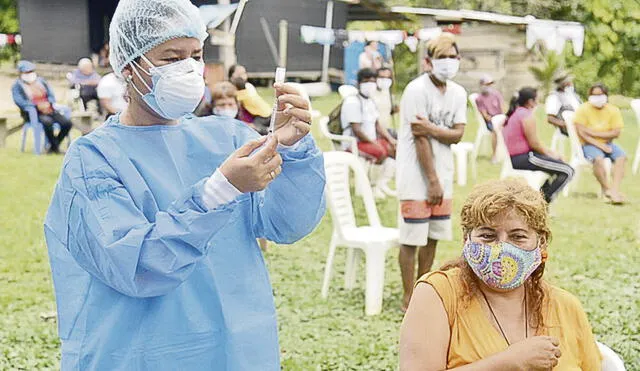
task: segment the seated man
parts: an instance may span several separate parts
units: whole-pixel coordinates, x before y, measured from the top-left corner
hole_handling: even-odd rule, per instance
[[[72,127],[72,122],[59,111],[55,109],[54,105],[56,101],[53,91],[45,80],[37,75],[35,71],[36,67],[32,62],[23,60],[18,63],[18,71],[21,75],[12,86],[12,94],[14,102],[19,108],[22,116],[24,120],[33,123],[39,121],[43,126],[45,134],[50,146],[47,153],[59,153],[59,146],[67,135]],[[60,126],[59,134],[55,135],[53,127],[54,123],[58,123]]]
[[[581,140],[585,158],[593,163],[594,173],[603,190],[604,195],[616,204],[624,203],[624,196],[620,193],[619,189],[624,173],[626,155],[622,148],[612,142],[614,139],[618,138],[624,125],[621,113],[618,107],[608,103],[608,88],[602,84],[598,83],[590,87],[588,101],[580,106],[576,112],[574,120],[577,132]],[[613,163],[612,175],[613,181],[611,185],[607,178],[604,163],[604,158],[609,158]]]
[[[68,77],[69,83],[74,87],[78,88],[83,105],[86,110],[88,102],[95,100],[98,105],[99,103],[99,99],[97,93],[97,87],[100,81],[101,77],[97,72],[95,72],[93,64],[91,60],[87,58],[82,58],[78,63],[78,68],[73,71]]]
[[[581,103],[580,97],[576,94],[572,80],[574,77],[567,73],[564,73],[554,80],[557,89],[554,92],[550,93],[545,102],[545,108],[548,122],[559,129],[566,137],[567,134],[566,125],[562,116],[562,112],[569,111],[575,112],[577,110]]]
[[[497,138],[491,120],[495,116],[503,113],[504,100],[500,92],[494,88],[494,79],[489,75],[484,75],[480,81],[481,92],[476,99],[476,104],[479,111],[483,117],[488,130],[492,133],[492,162],[497,162],[496,155]]]
[[[371,98],[377,88],[376,80],[377,74],[374,70],[366,68],[359,71],[357,77],[359,88],[359,94],[345,98],[342,104],[341,113],[341,123],[344,135],[354,136],[357,140],[357,147],[361,154],[373,160],[377,164],[383,164],[382,174],[377,181],[373,192],[376,197],[382,198],[386,195],[394,195],[393,191],[388,188],[387,184],[395,174],[395,160],[396,140],[383,128],[378,119],[379,114],[375,104]]]
[[[126,82],[122,79],[118,77],[112,72],[103,77],[97,87],[97,94],[100,100],[100,104],[107,118],[110,116],[123,111],[127,106],[127,101],[125,100],[126,88]]]

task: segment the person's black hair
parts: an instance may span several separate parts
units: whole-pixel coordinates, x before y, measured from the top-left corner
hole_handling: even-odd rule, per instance
[[[388,71],[392,72],[391,68],[387,67],[382,67],[377,70],[377,74],[378,74],[383,71]]]
[[[592,95],[593,90],[597,88],[601,89],[605,95],[609,96],[609,91],[607,87],[607,86],[602,83],[599,82],[594,84],[589,88],[588,93],[588,95]]]
[[[535,100],[537,97],[537,89],[530,87],[525,87],[520,89],[517,95],[514,95],[511,100],[509,105],[509,109],[506,115],[508,120],[518,107],[524,107],[528,101],[532,99]]]
[[[360,83],[365,80],[373,78],[373,79],[377,78],[377,72],[370,68],[364,68],[360,70],[359,70],[357,74],[357,82]]]
[[[375,40],[368,40],[367,42],[366,40],[365,46],[369,46],[370,45],[374,42],[378,42]]]
[[[243,67],[242,65],[238,64],[234,64],[229,68],[228,75],[228,79],[231,79],[232,76],[235,72],[238,67]]]

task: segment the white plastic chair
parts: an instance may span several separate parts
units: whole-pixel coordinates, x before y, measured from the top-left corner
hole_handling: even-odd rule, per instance
[[[508,154],[508,152],[502,132],[502,128],[506,120],[506,115],[496,115],[493,119],[494,130],[497,136],[497,149],[506,155],[503,156],[503,163],[500,176],[500,179],[504,179],[510,177],[519,177],[524,179],[530,187],[538,191],[549,177],[547,173],[540,171],[524,170],[514,169],[512,165],[511,158]]]
[[[467,183],[467,165],[469,161],[469,154],[474,150],[474,144],[470,142],[459,142],[450,146],[455,157],[456,162],[457,184],[460,186],[465,186]]]
[[[639,138],[632,167],[632,173],[635,175],[638,171],[640,167],[640,138]],[[635,114],[637,123],[639,123],[638,124],[640,128],[640,99],[633,99],[631,102],[631,106]]]
[[[583,170],[592,171],[593,167],[593,164],[585,158],[581,143],[575,127],[574,120],[575,113],[571,111],[566,111],[562,114],[566,125],[570,143],[571,153],[571,158],[569,163],[575,172],[572,179],[563,190],[564,196],[568,196],[578,182]],[[611,163],[609,159],[605,159],[606,178],[610,178],[611,172]],[[599,194],[602,198],[601,190]]]
[[[326,180],[326,193],[329,209],[332,217],[333,231],[328,253],[321,294],[323,298],[327,298],[336,248],[340,246],[348,248],[345,270],[345,289],[352,289],[355,284],[356,270],[360,251],[364,253],[366,266],[365,311],[366,315],[375,315],[381,313],[385,268],[385,257],[388,250],[399,245],[398,240],[398,230],[394,228],[387,228],[382,226],[375,204],[373,194],[364,169],[357,157],[350,153],[338,151],[324,153]],[[355,182],[361,190],[369,225],[357,227],[350,191],[350,171],[353,171]]]
[[[604,344],[596,341],[596,343],[601,353],[603,358],[602,363],[602,371],[626,371],[623,361],[617,353],[610,348]]]
[[[476,100],[479,94],[473,93],[469,95],[468,99],[470,103],[477,122],[478,124],[476,136],[474,143],[473,151],[471,153],[471,159],[472,172],[475,180],[476,176],[477,178],[476,162],[483,144],[488,139],[490,140],[492,135],[486,126],[484,118],[477,107]]]
[[[560,129],[556,129],[552,137],[550,147],[551,150],[560,154],[564,156],[565,154],[565,145],[567,140],[567,136],[563,135]]]

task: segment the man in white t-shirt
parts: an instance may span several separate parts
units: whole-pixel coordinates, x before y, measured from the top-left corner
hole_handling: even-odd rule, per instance
[[[125,100],[126,88],[126,82],[122,79],[118,77],[113,73],[109,73],[101,79],[97,87],[97,94],[102,108],[105,112],[106,116],[108,117],[116,113],[121,112],[127,107],[127,101]]]
[[[545,102],[545,108],[548,122],[559,129],[564,135],[567,135],[566,124],[561,114],[566,111],[570,111],[575,112],[581,104],[581,101],[579,97],[575,92],[572,75],[565,73],[553,81],[556,83],[556,91],[550,93]]]
[[[435,250],[439,240],[450,240],[452,236],[451,215],[452,209],[454,162],[450,145],[459,142],[463,135],[466,122],[466,110],[467,94],[463,87],[451,80],[459,69],[459,52],[454,36],[447,32],[428,43],[426,62],[427,72],[409,83],[403,94],[400,107],[401,125],[398,138],[397,169],[397,179],[398,197],[400,201],[399,239],[401,244],[399,259],[404,291],[402,308],[406,310],[416,279],[430,270],[435,256]],[[415,274],[415,262],[416,250],[418,250],[418,275]]]
[[[374,102],[371,98],[377,89],[377,74],[373,69],[366,68],[359,71],[357,77],[359,91],[357,95],[349,96],[344,99],[341,109],[341,123],[344,135],[356,137],[359,154],[383,166],[374,188],[374,195],[379,198],[383,198],[387,195],[396,195],[393,191],[388,188],[387,184],[393,178],[395,171],[395,153],[396,141],[379,122],[379,113]],[[347,144],[343,149],[350,150]]]

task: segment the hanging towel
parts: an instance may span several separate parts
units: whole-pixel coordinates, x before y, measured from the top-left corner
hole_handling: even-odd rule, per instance
[[[300,32],[301,38],[303,42],[309,44],[316,43],[324,45],[331,45],[335,43],[335,33],[333,29],[327,28],[317,27],[305,25],[300,26]]]

